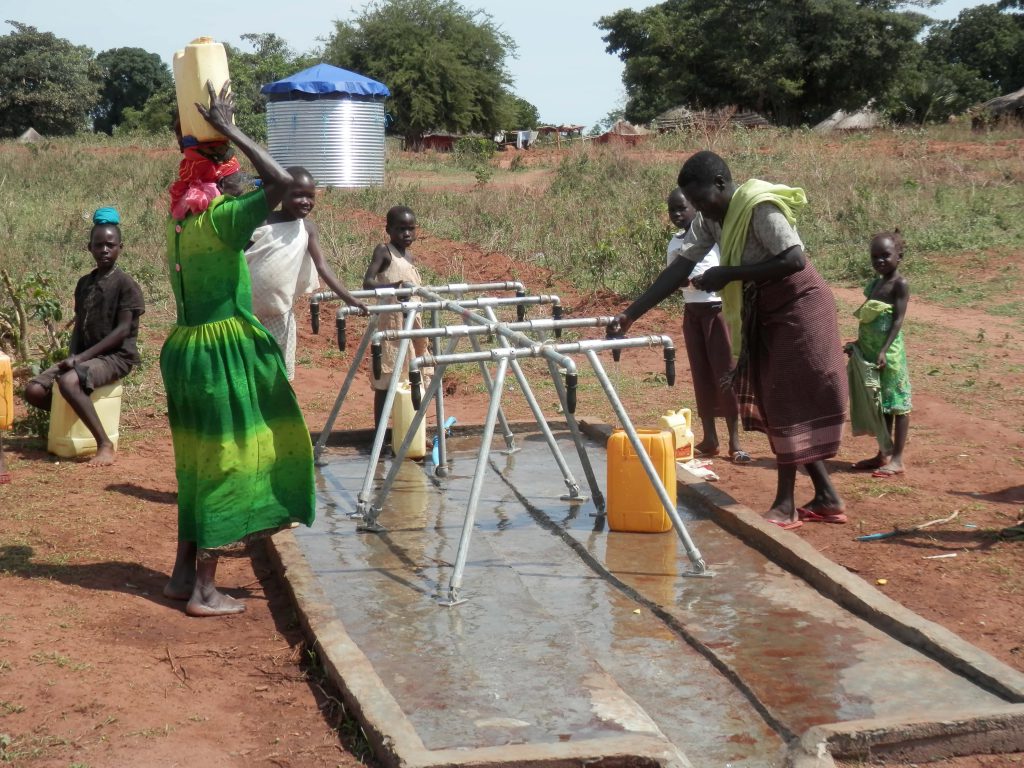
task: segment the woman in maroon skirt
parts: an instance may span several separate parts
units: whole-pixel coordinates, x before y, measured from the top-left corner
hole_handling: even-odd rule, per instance
[[[721,247],[721,266],[710,269],[691,281],[698,289],[722,293],[723,314],[730,329],[737,364],[732,378],[745,428],[766,432],[777,461],[777,494],[764,518],[785,529],[798,528],[804,521],[846,523],[845,506],[831,481],[825,462],[837,454],[846,412],[847,386],[834,295],[804,254],[802,243],[794,226],[794,212],[807,202],[802,190],[753,179],[737,187],[724,160],[710,151],[694,154],[681,169],[677,183],[699,214],[677,256],[645,293],[618,316],[609,331],[624,334],[633,322],[687,281],[694,267],[716,243]],[[803,466],[814,484],[814,497],[801,507],[794,500],[797,467]]]

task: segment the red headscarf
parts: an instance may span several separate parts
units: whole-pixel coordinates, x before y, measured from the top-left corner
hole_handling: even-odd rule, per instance
[[[203,145],[199,145],[183,149],[183,157],[179,166],[178,179],[170,186],[171,214],[177,220],[182,220],[191,213],[199,213],[207,209],[211,200],[221,194],[216,182],[241,170],[240,164],[226,143],[219,142]]]

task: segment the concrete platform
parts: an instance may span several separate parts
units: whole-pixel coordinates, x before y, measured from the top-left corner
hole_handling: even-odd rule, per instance
[[[435,600],[446,593],[474,469],[477,437],[451,441],[452,475],[439,482],[408,461],[379,521],[390,529],[384,534],[357,533],[350,518],[367,461],[354,447],[329,450],[318,479],[319,507],[315,528],[275,537],[274,544],[304,619],[326,662],[385,764],[408,766],[477,765],[646,765],[768,768],[786,765],[829,765],[833,754],[895,753],[919,759],[975,751],[1024,749],[1024,682],[1021,675],[947,632],[911,614],[786,532],[769,530],[755,515],[703,483],[682,483],[680,512],[716,578],[681,579],[688,565],[675,534],[609,533],[591,503],[572,506],[558,500],[565,487],[542,440],[527,435],[513,457],[492,452],[464,581],[465,605],[444,609]],[[604,447],[594,442],[589,450],[600,482],[604,481]],[[582,482],[574,449],[563,436],[563,453]]]

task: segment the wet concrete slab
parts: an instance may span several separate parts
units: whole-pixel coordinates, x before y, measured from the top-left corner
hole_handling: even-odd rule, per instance
[[[715,579],[682,579],[689,566],[676,535],[608,532],[592,504],[571,505],[558,500],[565,487],[546,446],[537,436],[526,436],[517,455],[491,454],[464,580],[465,604],[442,608],[436,600],[446,592],[468,498],[477,446],[473,437],[451,441],[452,476],[437,482],[419,465],[407,462],[379,520],[389,529],[383,534],[357,533],[351,513],[366,467],[366,457],[353,449],[329,450],[317,481],[320,506],[315,528],[295,532],[297,545],[329,607],[379,679],[427,754],[499,749],[515,745],[550,748],[587,745],[597,758],[636,737],[646,745],[670,742],[678,751],[675,765],[781,767],[788,742],[812,726],[911,715],[918,719],[997,707],[1007,702],[850,614],[699,513],[679,508]],[[583,476],[570,441],[561,436],[562,452],[582,483]],[[596,444],[589,450],[599,481],[604,482],[604,450]]]

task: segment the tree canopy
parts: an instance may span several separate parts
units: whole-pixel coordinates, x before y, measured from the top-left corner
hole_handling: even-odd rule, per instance
[[[17,136],[31,126],[45,135],[66,135],[88,127],[89,116],[98,103],[101,79],[100,70],[89,47],[74,45],[68,41],[19,22],[7,20],[15,31],[0,37],[0,137]]]
[[[242,40],[252,46],[252,52],[243,51],[230,45],[226,46],[232,86],[237,108],[236,121],[247,134],[260,141],[265,141],[267,133],[265,114],[267,98],[259,91],[263,86],[316,64],[321,58],[315,54],[296,54],[281,37],[273,33],[248,33],[240,36]]]
[[[905,62],[915,54],[916,39],[928,21],[921,13],[898,10],[904,3],[875,0],[668,0],[640,11],[623,10],[597,21],[608,50],[625,62],[624,80],[627,90],[626,117],[634,122],[647,122],[664,109],[683,104],[704,109],[731,105],[756,110],[785,125],[813,122],[837,109],[856,109],[890,88]],[[931,4],[932,0],[918,0],[917,5]]]
[[[115,127],[122,122],[125,109],[142,110],[147,101],[154,93],[173,86],[172,78],[169,70],[158,55],[136,47],[123,47],[107,50],[97,55],[96,61],[102,71],[103,81],[99,104],[94,115],[94,126],[96,130],[112,134]]]
[[[393,93],[388,107],[393,117],[395,130],[405,136],[409,145],[416,145],[424,134],[434,130],[493,133],[509,113],[509,88],[511,81],[505,59],[515,54],[515,42],[500,29],[486,12],[468,10],[454,0],[387,0],[364,9],[352,22],[338,21],[325,49],[325,60],[384,82]]]

